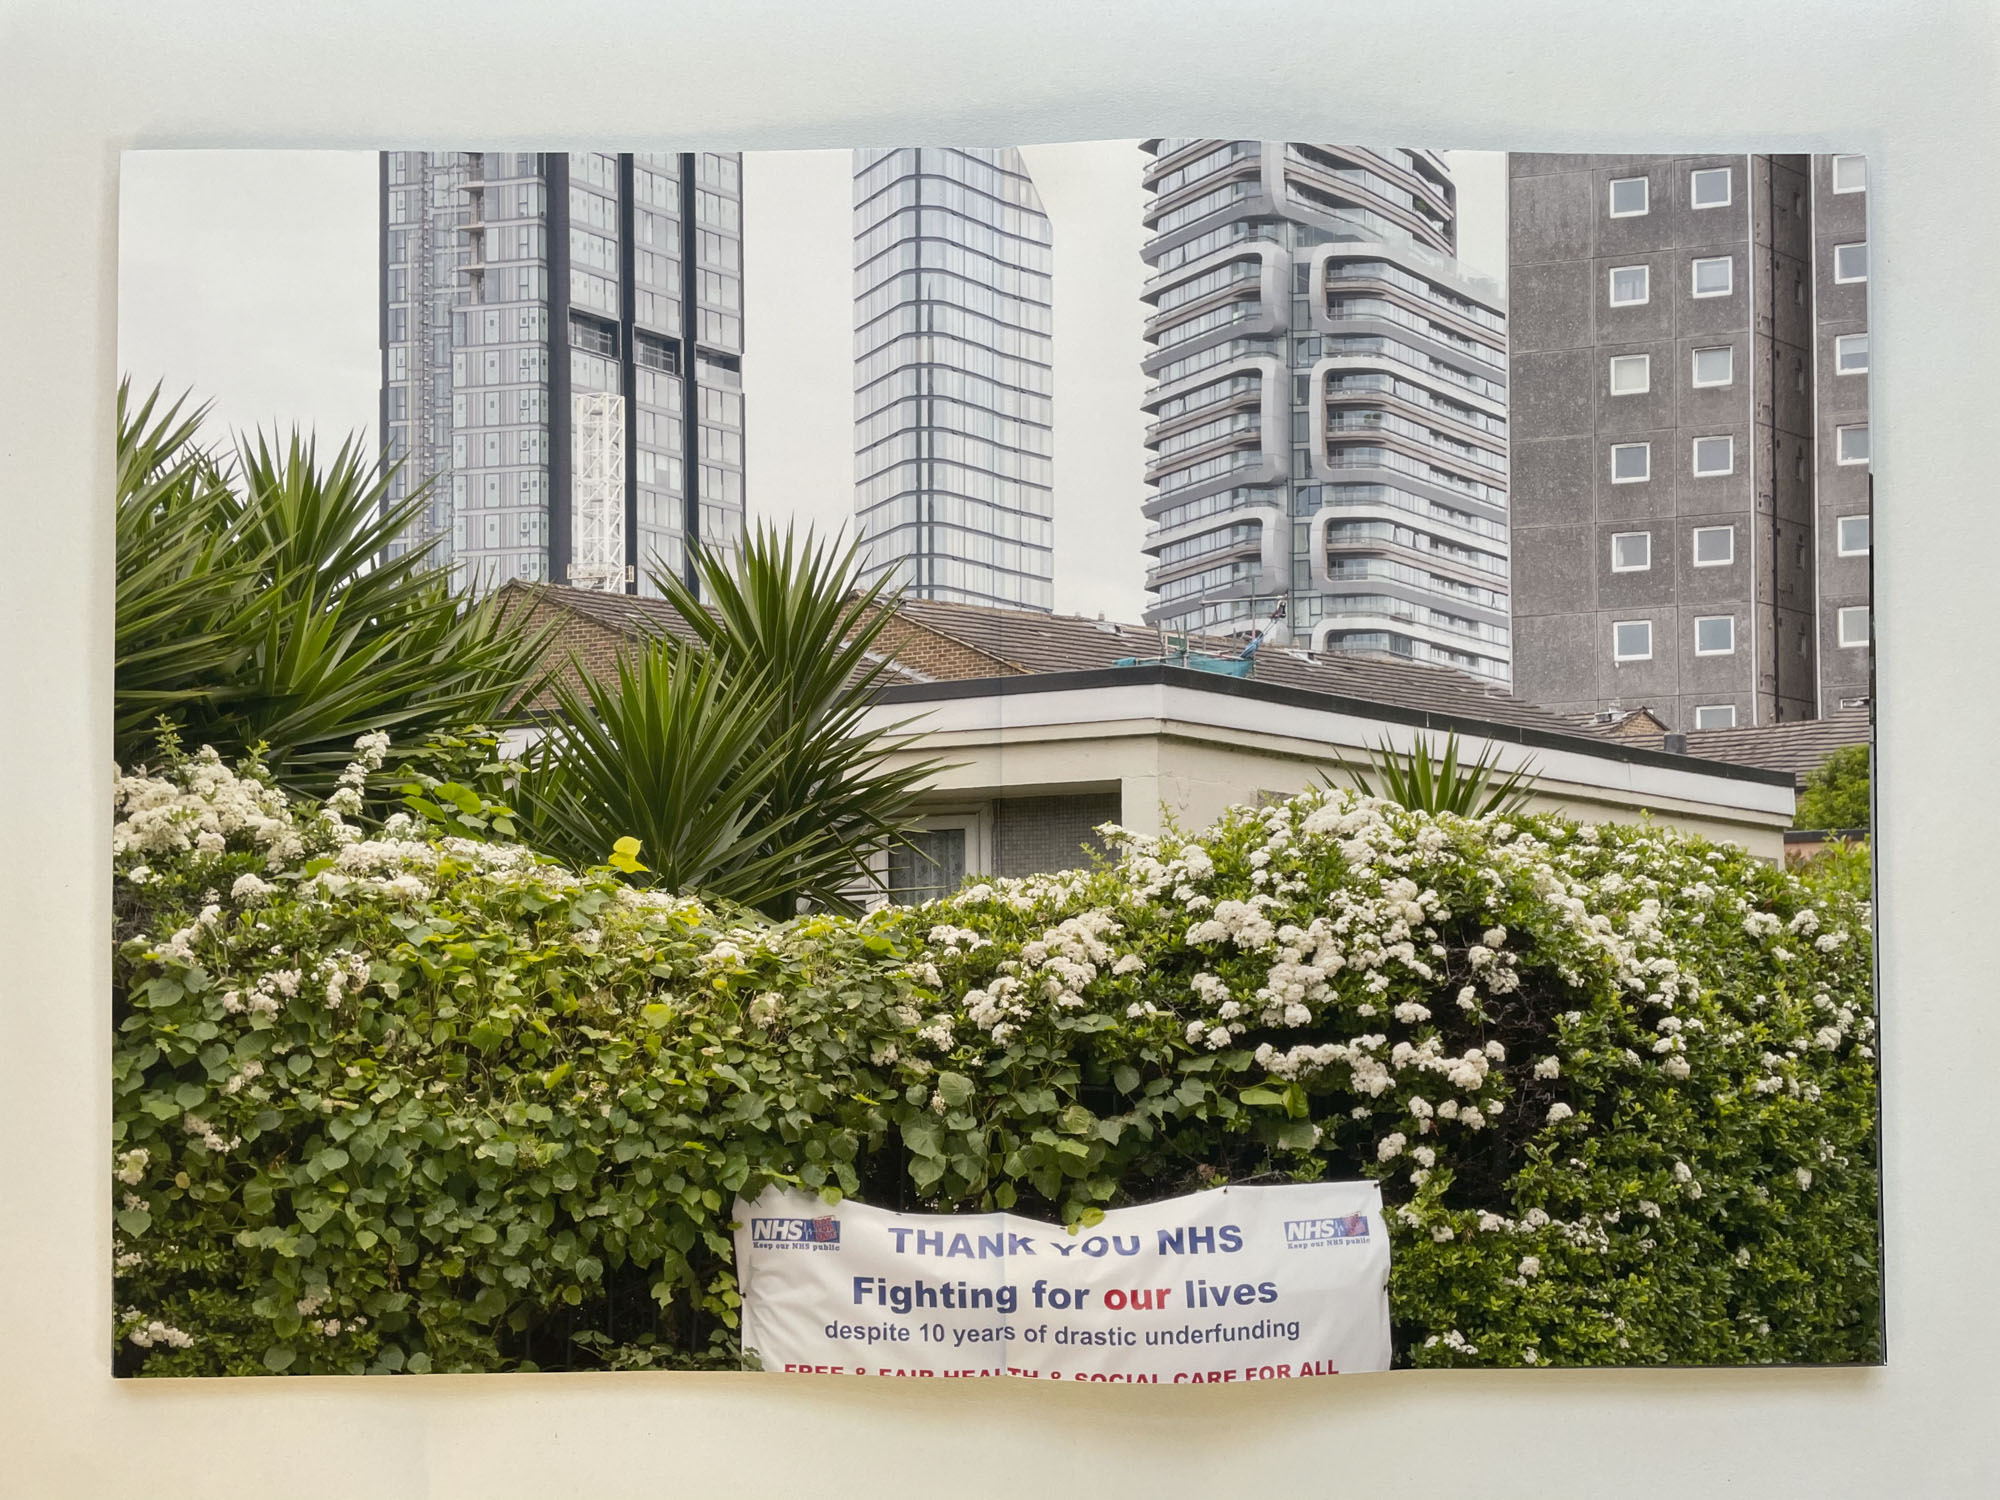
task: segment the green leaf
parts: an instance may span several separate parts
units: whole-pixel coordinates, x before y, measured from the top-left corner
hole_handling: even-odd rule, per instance
[[[291,1367],[297,1357],[295,1351],[283,1345],[271,1345],[264,1353],[262,1361],[266,1368],[275,1373],[281,1373]]]
[[[974,1085],[970,1079],[956,1072],[942,1071],[937,1075],[936,1085],[938,1093],[948,1107],[956,1108],[966,1103],[973,1097]]]

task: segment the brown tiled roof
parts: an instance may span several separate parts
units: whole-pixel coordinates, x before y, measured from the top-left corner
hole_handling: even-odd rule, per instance
[[[1364,701],[1570,735],[1578,731],[1572,722],[1451,669],[1362,656],[1331,655],[1316,657],[1268,645],[1257,653],[1251,679]],[[923,600],[903,600],[899,613],[1027,673],[1104,669],[1125,658],[1157,658],[1162,650],[1158,628],[1061,615]],[[1242,652],[1243,639],[1193,637],[1193,650],[1231,658]]]
[[[1868,708],[1843,709],[1820,719],[1782,722],[1723,730],[1697,730],[1686,733],[1686,754],[1703,759],[1789,772],[1801,780],[1837,749],[1870,742],[1872,716]],[[1631,740],[1650,748],[1663,748],[1665,737],[1655,735]]]
[[[1603,713],[1567,714],[1563,716],[1568,723],[1587,734],[1617,739],[1642,739],[1649,736],[1655,741],[1667,731],[1667,726],[1653,715],[1648,708],[1641,707],[1633,710],[1613,710]]]
[[[997,607],[904,599],[877,646],[894,663],[884,682],[950,681],[1107,668],[1126,658],[1158,658],[1162,633],[1155,627]],[[1336,655],[1318,656],[1267,645],[1256,656],[1252,680],[1366,702],[1565,735],[1578,734],[1579,724],[1455,670],[1375,657]],[[503,592],[526,601],[538,617],[555,610],[624,640],[641,639],[664,630],[687,635],[687,627],[670,604],[660,599],[539,584],[510,583]],[[1242,652],[1242,638],[1191,637],[1192,650],[1231,658]],[[589,651],[584,659],[594,667],[602,651]]]

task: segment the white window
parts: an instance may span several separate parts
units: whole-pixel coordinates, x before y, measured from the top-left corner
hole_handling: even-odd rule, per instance
[[[1733,436],[1697,437],[1692,443],[1693,473],[1699,477],[1726,475],[1733,472]]]
[[[1734,705],[1708,705],[1695,708],[1694,729],[1701,730],[1733,729],[1736,723],[1736,710]]]
[[[1611,180],[1609,187],[1609,215],[1614,218],[1646,215],[1649,210],[1649,180],[1643,177]]]
[[[1865,191],[1866,183],[1865,158],[1859,155],[1833,155],[1831,166],[1832,192],[1839,194]]]
[[[1840,516],[1837,522],[1837,554],[1842,557],[1867,555],[1871,550],[1871,516],[1867,514]]]
[[[1649,299],[1649,267],[1641,265],[1612,268],[1609,274],[1610,284],[1609,302],[1613,307],[1645,304]]]
[[[1865,648],[1871,644],[1871,619],[1869,606],[1853,606],[1840,609],[1837,616],[1839,645],[1843,648]]]
[[[1868,334],[1863,333],[1838,336],[1835,341],[1836,373],[1840,375],[1866,374],[1869,367]]]
[[[1697,298],[1725,296],[1733,292],[1733,257],[1723,256],[1699,258],[1692,260],[1692,295]]]
[[[1731,564],[1734,559],[1734,529],[1730,526],[1696,528],[1693,533],[1693,565],[1697,567],[1720,566]]]
[[[1731,202],[1731,169],[1725,167],[1696,170],[1690,174],[1690,202],[1694,209],[1705,209],[1726,206]]]
[[[1836,283],[1856,283],[1868,281],[1869,271],[1867,242],[1858,242],[1835,246],[1835,261],[1834,279]]]
[[[1619,662],[1649,660],[1652,656],[1652,622],[1642,621],[1620,621],[1614,623],[1614,659]]]
[[[1611,449],[1611,478],[1613,483],[1643,482],[1650,478],[1650,444],[1646,443],[1614,444]]]
[[[1646,571],[1651,567],[1651,534],[1647,532],[1616,533],[1612,537],[1612,572]]]
[[[1692,359],[1692,382],[1695,387],[1723,387],[1733,383],[1733,346],[1695,348]]]
[[[1837,462],[1842,465],[1858,465],[1868,463],[1871,457],[1869,427],[1865,423],[1837,427]]]
[[[1733,615],[1697,617],[1695,621],[1695,651],[1698,656],[1733,654],[1735,647]]]
[[[990,869],[991,817],[985,808],[941,811],[923,818],[905,840],[870,862],[885,888],[888,903],[906,906],[950,894],[969,876],[985,874]],[[862,887],[850,893],[865,904],[878,904],[884,897]]]
[[[1650,358],[1646,355],[1613,356],[1610,361],[1610,389],[1612,395],[1624,395],[1644,393],[1650,389]]]

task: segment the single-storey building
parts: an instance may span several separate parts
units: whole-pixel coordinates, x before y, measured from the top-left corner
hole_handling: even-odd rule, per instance
[[[924,835],[886,871],[892,888],[918,896],[970,873],[1017,875],[1070,867],[1095,841],[1091,829],[1109,821],[1144,831],[1206,825],[1230,806],[1295,795],[1325,778],[1350,786],[1378,748],[1406,752],[1422,736],[1437,748],[1454,732],[1465,760],[1491,751],[1503,771],[1529,767],[1530,806],[1597,821],[1657,820],[1780,858],[1795,804],[1792,775],[1598,734],[1452,670],[1381,658],[1312,654],[1266,645],[1245,661],[1242,640],[1165,638],[1156,628],[1077,617],[921,600],[902,600],[877,644],[888,668],[873,712],[875,723],[905,725],[909,756],[952,762],[928,788]],[[539,623],[554,623],[557,649],[594,674],[650,635],[685,628],[664,600],[513,583],[508,592]]]

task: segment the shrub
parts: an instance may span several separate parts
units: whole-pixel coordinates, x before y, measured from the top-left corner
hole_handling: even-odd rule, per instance
[[[1832,752],[1817,768],[1807,774],[1798,798],[1794,827],[1813,830],[1855,830],[1871,826],[1870,749],[1866,744],[1843,747]]]
[[[401,818],[365,837],[334,808],[299,807],[208,753],[119,781],[115,1155],[120,1369],[160,1374],[727,1365],[736,1361],[730,1199],[776,1180],[908,1209],[1006,1207],[1080,1223],[1111,1206],[1227,1181],[1375,1177],[1390,1206],[1397,1363],[1415,1366],[1869,1360],[1879,1355],[1872,1023],[1866,909],[1729,848],[1654,827],[1582,827],[1554,817],[1436,818],[1340,791],[1228,816],[1201,837],[1112,835],[1119,858],[1095,870],[979,884],[926,907],[768,923]]]

